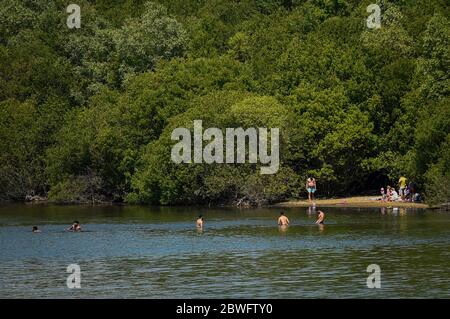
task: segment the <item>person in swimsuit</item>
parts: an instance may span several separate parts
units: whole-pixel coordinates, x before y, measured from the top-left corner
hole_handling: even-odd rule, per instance
[[[318,220],[317,218],[316,224],[322,225],[324,224],[324,220],[325,216],[323,212],[320,210],[318,210]]]
[[[198,229],[202,229],[203,227],[203,219],[202,215],[200,215],[197,220],[196,223],[196,225]]]
[[[278,219],[278,225],[281,226],[288,226],[289,224],[289,220],[284,214],[284,212],[282,212],[281,211],[280,216]]]
[[[38,228],[37,226],[33,226],[32,228],[32,232],[34,233],[38,233],[41,232]]]
[[[312,177],[311,179],[311,177],[307,179],[306,184],[306,189],[308,193],[308,198],[309,202],[313,201],[314,199],[314,194],[316,190],[316,182],[315,178]]]
[[[79,222],[78,221],[74,221],[72,225],[66,230],[71,231],[81,231],[81,227]]]

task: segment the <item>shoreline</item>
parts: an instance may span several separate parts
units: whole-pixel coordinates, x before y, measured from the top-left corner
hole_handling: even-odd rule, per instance
[[[392,207],[415,208],[433,208],[428,205],[424,203],[403,202],[399,201],[391,202],[384,202],[380,200],[376,200],[377,196],[357,196],[353,197],[338,198],[326,199],[319,199],[315,200],[315,206],[326,207],[359,207],[363,208],[368,207],[385,207],[387,208]],[[277,203],[269,206],[269,207],[284,208],[308,207],[313,205],[307,201],[309,200],[289,200],[283,202]]]
[[[405,208],[416,208],[425,209],[442,208],[447,209],[449,204],[432,206],[424,203],[400,202],[402,201],[388,202],[384,202],[376,199],[376,196],[351,196],[353,197],[348,197],[324,199],[316,199],[314,202],[316,207],[343,207],[366,208],[372,208],[383,207],[390,208],[394,207]],[[170,207],[175,207],[181,205],[161,205],[139,204],[131,204],[123,202],[110,202],[106,201],[102,202],[79,202],[75,201],[69,202],[60,202],[44,200],[38,200],[40,201],[8,202],[0,202],[0,206],[11,204],[38,205],[74,206],[147,206]],[[284,208],[307,207],[314,206],[306,199],[296,200],[292,199],[272,204],[266,204],[259,207],[261,208]],[[251,208],[258,208],[258,206],[240,207],[228,204],[218,204],[209,207],[214,208],[236,208],[240,209]],[[188,206],[194,207],[196,206],[207,207],[208,205],[197,204],[199,205],[185,205]]]

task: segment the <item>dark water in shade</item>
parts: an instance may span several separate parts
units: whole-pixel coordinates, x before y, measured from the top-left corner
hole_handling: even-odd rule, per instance
[[[0,298],[255,298],[437,298],[450,298],[450,213],[427,210],[331,208],[325,208],[326,225],[322,228],[314,224],[315,214],[309,214],[307,208],[285,209],[292,225],[284,232],[276,226],[279,209],[247,209],[164,208],[104,206],[100,207],[7,205],[0,207]],[[68,265],[76,263],[81,267],[81,289],[69,289],[66,284]],[[381,269],[381,289],[369,289],[366,284],[367,268],[371,264],[378,264]],[[73,220],[79,220],[84,231],[80,233],[64,232]],[[205,229],[199,233],[195,227],[195,218],[200,212],[205,218]],[[42,233],[31,233],[31,225],[38,225]]]

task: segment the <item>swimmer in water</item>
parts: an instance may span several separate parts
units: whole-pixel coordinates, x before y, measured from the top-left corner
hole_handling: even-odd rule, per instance
[[[318,220],[317,218],[316,224],[322,225],[324,224],[324,220],[325,216],[323,212],[320,210],[318,210]]]
[[[288,226],[289,224],[289,220],[284,214],[284,212],[282,212],[281,211],[280,216],[278,219],[278,225],[281,226]]]
[[[203,219],[202,215],[199,215],[199,216],[196,222],[196,227],[200,229],[204,228],[203,227]]]
[[[78,221],[74,221],[72,225],[66,230],[71,231],[81,231],[81,227],[79,222]]]
[[[41,232],[38,228],[37,226],[33,226],[32,228],[32,232],[35,233],[40,233]]]

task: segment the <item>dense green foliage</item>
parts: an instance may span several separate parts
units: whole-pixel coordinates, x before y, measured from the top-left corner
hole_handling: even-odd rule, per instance
[[[304,180],[312,174],[318,181],[319,195],[348,195],[376,189],[389,183],[394,186],[401,173],[416,182],[430,203],[450,202],[450,8],[445,0],[377,1],[382,11],[382,28],[368,29],[366,8],[372,1],[345,0],[161,0],[152,2],[143,0],[81,0],[81,29],[69,29],[66,25],[66,0],[7,0],[0,4],[0,200],[23,200],[26,195],[44,195],[55,201],[100,201],[107,200],[169,204],[240,202],[260,204],[305,195]],[[179,127],[192,128],[194,119],[202,119],[204,127],[279,127],[281,134],[281,167],[276,175],[260,175],[258,164],[174,164],[170,159],[172,129]]]

